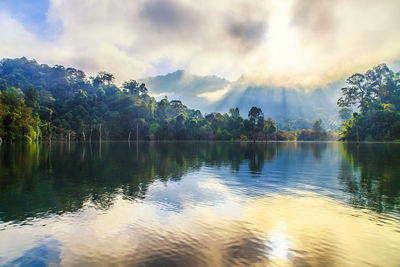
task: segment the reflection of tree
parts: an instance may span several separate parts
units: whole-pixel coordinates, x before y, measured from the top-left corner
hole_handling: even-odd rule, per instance
[[[313,157],[315,161],[319,162],[320,161],[323,154],[326,150],[328,145],[328,143],[320,142],[306,142],[302,143],[298,143],[298,147],[300,150],[301,151],[308,152],[312,152]]]
[[[131,143],[110,143],[74,144],[68,145],[53,143],[50,150],[50,144],[40,144],[38,149],[35,145],[22,144],[14,145],[3,145],[0,150],[0,204],[1,220],[22,220],[42,212],[59,213],[80,209],[88,201],[95,204],[99,208],[106,209],[113,204],[117,195],[121,195],[129,199],[144,198],[149,186],[153,181],[158,180],[165,182],[173,180],[178,180],[187,173],[195,171],[205,166],[230,168],[232,172],[238,172],[243,164],[247,164],[250,172],[257,173],[264,171],[265,162],[273,162],[281,150],[289,147],[299,149],[294,144],[282,143],[245,143],[235,142],[231,143],[195,142],[167,143]],[[315,150],[321,151],[327,145],[313,148],[313,144],[302,144],[299,150],[315,154]]]
[[[253,145],[253,149],[249,149],[247,152],[247,156],[249,159],[249,168],[252,173],[258,173],[262,171],[264,164],[265,158],[264,160],[265,151],[265,147],[260,145]]]
[[[364,144],[358,146],[355,144],[342,144],[341,147],[343,155],[343,161],[340,167],[339,175],[338,179],[344,190],[352,195],[350,201],[354,206],[374,208],[377,212],[396,210],[400,212],[399,206],[400,202],[400,146],[396,144]]]

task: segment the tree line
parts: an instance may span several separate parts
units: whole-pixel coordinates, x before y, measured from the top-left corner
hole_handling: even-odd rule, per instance
[[[191,109],[178,100],[170,100],[166,97],[158,101],[149,95],[145,84],[132,80],[123,82],[121,88],[114,84],[115,78],[111,73],[99,72],[95,77],[87,77],[83,71],[58,65],[51,67],[23,57],[18,59],[4,59],[0,61],[0,140],[10,142],[18,140],[33,141],[80,141],[89,142],[93,140],[248,140],[256,141],[261,140],[326,140],[330,136],[322,129],[322,120],[315,120],[312,129],[297,132],[280,130],[273,119],[265,117],[261,109],[253,106],[249,111],[246,118],[242,117],[238,108],[232,108],[225,114],[218,113],[202,114],[199,110]]]

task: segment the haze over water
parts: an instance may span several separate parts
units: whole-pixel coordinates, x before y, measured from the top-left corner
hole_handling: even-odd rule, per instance
[[[166,143],[114,143],[92,144],[74,143],[69,146],[61,143],[35,145],[29,144],[0,145],[0,244],[0,265],[40,266],[45,265],[84,266],[120,265],[159,266],[230,266],[234,265],[253,266],[398,266],[400,259],[400,144],[376,143],[351,144],[337,143],[293,143],[170,142]]]

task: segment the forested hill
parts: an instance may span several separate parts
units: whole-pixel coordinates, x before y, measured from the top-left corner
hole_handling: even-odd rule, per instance
[[[122,89],[113,84],[115,78],[111,73],[101,72],[95,77],[87,77],[83,71],[58,65],[51,67],[23,57],[18,59],[3,59],[0,63],[1,112],[0,117],[2,124],[0,135],[6,140],[27,139],[36,139],[36,135],[39,131],[40,139],[63,139],[67,136],[77,140],[92,139],[99,139],[101,133],[103,139],[119,140],[128,138],[129,132],[138,127],[140,128],[143,139],[148,138],[150,128],[155,133],[161,126],[157,124],[152,124],[156,119],[163,120],[174,117],[182,113],[191,118],[202,117],[200,112],[188,109],[179,102],[168,101],[157,103],[154,98],[150,97],[144,84],[139,84],[133,80],[125,82]],[[156,109],[156,105],[160,107]]]
[[[145,84],[132,80],[124,82],[120,89],[114,83],[114,77],[111,73],[101,72],[95,77],[87,77],[83,71],[58,65],[51,67],[23,57],[18,59],[4,59],[0,61],[0,138],[5,141],[25,140],[29,141],[38,139],[43,141],[60,140],[76,140],[80,141],[99,140],[126,140],[131,136],[135,136],[138,129],[139,139],[148,140],[185,140],[189,139],[224,140],[241,139],[264,140],[268,139],[281,140],[294,139],[294,136],[279,130],[272,119],[265,120],[262,110],[256,107],[250,108],[247,119],[241,118],[239,108],[231,108],[228,114],[211,113],[204,116],[200,111],[188,108],[178,100],[170,101],[166,98],[157,101],[149,95]],[[321,125],[320,121],[316,121],[317,129]],[[323,139],[327,136],[322,134]]]

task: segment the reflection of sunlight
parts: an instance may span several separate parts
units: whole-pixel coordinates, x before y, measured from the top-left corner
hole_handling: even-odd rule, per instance
[[[181,205],[182,209],[177,212],[169,210],[160,215],[160,201],[144,201],[131,202],[119,194],[107,209],[98,209],[88,201],[78,213],[65,213],[59,217],[39,219],[31,225],[26,225],[6,231],[0,231],[0,239],[16,240],[11,247],[0,246],[0,252],[7,252],[7,260],[22,256],[12,251],[26,251],[40,243],[56,240],[60,243],[60,253],[61,265],[99,265],[117,263],[135,266],[156,259],[172,259],[192,265],[229,266],[239,263],[246,266],[261,262],[274,266],[325,266],[329,265],[340,266],[362,266],[366,263],[387,266],[397,266],[400,259],[398,248],[400,244],[399,227],[397,222],[386,221],[383,226],[376,223],[374,213],[368,213],[345,206],[335,200],[311,192],[294,192],[289,196],[276,195],[251,199],[240,196],[217,178],[200,179],[205,182],[194,191],[188,191],[187,185],[200,182],[197,174],[187,178],[178,187],[176,183],[171,183],[163,190],[172,190],[162,197],[183,194],[199,194],[191,199],[191,205]],[[153,195],[162,189],[156,185],[156,191],[151,185],[147,192],[148,198],[159,199]],[[215,206],[201,205],[200,200],[212,199]],[[222,201],[217,201],[211,197],[218,194],[223,195]],[[18,244],[23,239],[31,244]]]
[[[291,246],[294,244],[288,240],[288,236],[284,234],[285,227],[281,224],[279,224],[278,228],[273,230],[267,237],[267,245],[270,249],[268,253],[269,258],[270,260],[279,261],[285,261],[283,262],[289,261]]]
[[[289,265],[293,262],[307,263],[313,262],[322,266],[331,264],[341,266],[346,260],[351,261],[352,265],[362,266],[360,260],[375,264],[382,263],[386,266],[396,266],[395,262],[400,259],[399,255],[395,251],[395,247],[400,245],[398,226],[395,222],[387,220],[383,228],[375,223],[375,214],[345,206],[335,200],[316,193],[299,191],[290,196],[277,195],[272,197],[262,197],[248,203],[241,219],[250,222],[255,232],[263,233],[264,242],[268,250],[266,255],[270,261],[279,266]],[[378,246],[381,253],[373,253]]]

